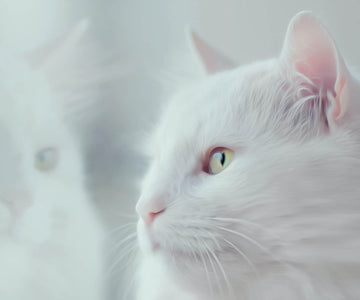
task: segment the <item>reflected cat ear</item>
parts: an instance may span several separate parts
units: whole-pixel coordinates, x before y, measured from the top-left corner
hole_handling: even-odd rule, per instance
[[[26,59],[32,68],[39,70],[46,78],[48,84],[54,91],[61,94],[60,100],[63,110],[65,116],[76,116],[75,120],[80,120],[80,117],[88,116],[96,110],[91,108],[101,96],[102,91],[100,87],[102,82],[109,82],[119,76],[122,71],[117,69],[118,65],[115,63],[111,65],[112,69],[104,63],[104,53],[100,51],[99,47],[95,40],[89,31],[90,27],[90,23],[88,19],[83,19],[77,23],[60,37],[25,56]]]
[[[187,35],[189,39],[191,47],[200,59],[207,73],[211,74],[225,70],[235,68],[237,65],[228,58],[212,47],[208,44],[195,32],[189,27],[187,30]]]
[[[292,19],[288,27],[284,44],[281,54],[280,61],[284,66],[293,68],[299,73],[311,80],[318,92],[323,95],[327,109],[327,118],[330,125],[338,123],[347,113],[351,104],[349,94],[346,90],[349,88],[350,74],[343,59],[330,35],[324,27],[312,13],[308,12],[301,12]]]
[[[72,57],[68,53],[72,53],[78,46],[84,38],[86,36],[90,23],[89,19],[83,19],[77,23],[74,27],[57,39],[31,52],[26,54],[25,57],[30,64],[34,67],[38,68],[49,68],[54,63],[58,64],[59,60],[63,60],[65,56],[66,58]]]

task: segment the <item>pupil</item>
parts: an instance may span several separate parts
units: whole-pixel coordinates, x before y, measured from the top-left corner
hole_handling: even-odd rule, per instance
[[[222,166],[224,165],[225,161],[225,153],[221,153],[221,157],[220,162]]]

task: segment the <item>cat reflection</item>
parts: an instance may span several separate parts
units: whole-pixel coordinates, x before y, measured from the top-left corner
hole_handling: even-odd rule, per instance
[[[77,142],[64,122],[65,100],[62,91],[57,91],[45,76],[47,72],[57,72],[58,62],[74,47],[87,28],[82,24],[56,42],[56,47],[43,47],[47,51],[37,50],[44,55],[30,54],[27,60],[13,56],[1,49],[0,56],[0,100],[2,108],[0,112],[0,164],[0,300],[39,300],[72,299],[103,300],[102,230],[84,186],[84,173],[81,155]]]

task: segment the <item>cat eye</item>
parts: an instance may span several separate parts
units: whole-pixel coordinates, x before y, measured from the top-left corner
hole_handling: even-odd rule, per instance
[[[225,148],[214,148],[216,149],[212,150],[209,156],[208,164],[206,169],[209,174],[213,174],[214,175],[219,173],[225,169],[230,163],[233,159],[234,153],[232,150]]]
[[[54,148],[46,148],[36,153],[34,160],[34,164],[37,169],[43,171],[48,171],[52,170],[57,166],[59,158],[58,155],[58,151]]]

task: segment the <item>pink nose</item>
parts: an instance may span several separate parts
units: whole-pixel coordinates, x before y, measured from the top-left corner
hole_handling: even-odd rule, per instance
[[[162,209],[158,211],[146,212],[141,215],[141,217],[145,223],[148,227],[152,224],[156,217],[163,213],[165,210],[166,209]]]

